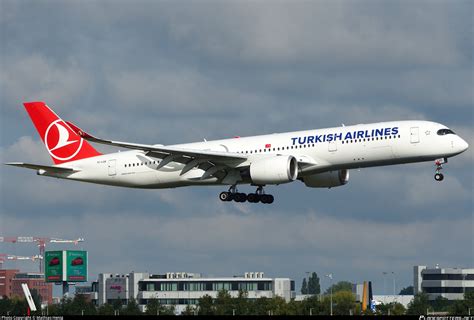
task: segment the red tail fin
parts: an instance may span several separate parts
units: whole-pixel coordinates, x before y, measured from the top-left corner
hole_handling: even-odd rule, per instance
[[[47,149],[55,164],[59,164],[71,161],[102,155],[97,151],[86,141],[78,135],[58,116],[43,102],[26,102],[24,105],[28,113]]]

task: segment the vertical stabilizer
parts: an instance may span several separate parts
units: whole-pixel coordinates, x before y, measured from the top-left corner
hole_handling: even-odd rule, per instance
[[[57,115],[43,102],[25,102],[24,105],[30,117],[55,164],[60,164],[68,162],[101,155],[98,151],[93,148],[90,144],[72,130],[68,124]]]

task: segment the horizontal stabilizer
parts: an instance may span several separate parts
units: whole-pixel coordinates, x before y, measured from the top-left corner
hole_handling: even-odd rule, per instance
[[[79,171],[72,168],[69,168],[54,166],[41,165],[33,164],[18,162],[11,162],[9,163],[5,163],[5,165],[15,166],[20,167],[36,170],[43,170],[47,172],[56,173],[71,173]]]

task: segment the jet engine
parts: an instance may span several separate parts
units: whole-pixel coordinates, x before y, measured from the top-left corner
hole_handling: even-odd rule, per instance
[[[340,186],[347,184],[349,180],[349,170],[345,169],[341,169],[343,170],[325,172],[302,177],[302,181],[304,182],[307,187],[318,188],[328,188]]]
[[[285,156],[276,156],[257,160],[251,163],[250,168],[250,176],[253,183],[259,185],[288,183],[296,180],[298,173],[298,164],[296,158],[292,156]]]

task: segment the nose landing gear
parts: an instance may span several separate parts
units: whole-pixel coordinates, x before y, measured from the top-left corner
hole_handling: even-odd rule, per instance
[[[435,160],[436,169],[434,177],[436,181],[441,181],[444,179],[444,175],[441,172],[442,168],[443,169],[442,165],[446,163],[447,163],[447,158],[441,158],[443,159],[439,159]]]

